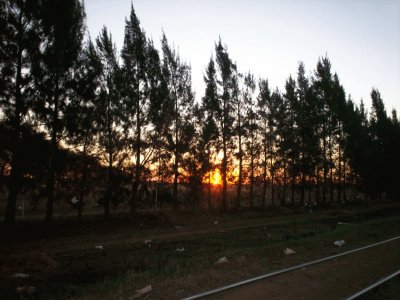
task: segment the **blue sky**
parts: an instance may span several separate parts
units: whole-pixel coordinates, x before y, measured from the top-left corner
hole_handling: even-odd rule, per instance
[[[170,42],[178,48],[182,58],[192,65],[193,88],[199,100],[204,93],[203,73],[211,55],[214,51],[214,43],[221,37],[233,60],[237,63],[239,72],[251,71],[256,77],[268,78],[272,88],[279,87],[282,91],[288,75],[296,76],[298,61],[304,61],[308,75],[314,70],[319,57],[327,55],[331,60],[333,71],[337,73],[347,93],[358,103],[362,97],[368,108],[370,107],[370,94],[372,87],[379,88],[389,114],[393,107],[400,111],[400,0],[281,0],[268,1],[258,0],[138,0],[133,2],[135,10],[148,37],[152,37],[157,47],[163,30]],[[125,17],[129,17],[131,0],[86,0],[87,27],[92,38],[96,37],[104,24],[110,30],[118,50],[122,48],[125,22]]]

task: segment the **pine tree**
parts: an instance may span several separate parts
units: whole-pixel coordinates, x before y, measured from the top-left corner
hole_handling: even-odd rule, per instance
[[[95,124],[95,102],[97,95],[97,89],[100,85],[101,71],[101,63],[96,51],[95,47],[91,40],[89,39],[85,48],[82,52],[79,61],[79,65],[74,75],[72,83],[72,87],[75,93],[71,94],[69,103],[66,108],[65,115],[66,128],[68,135],[67,142],[77,147],[80,151],[81,161],[79,190],[78,203],[78,220],[81,220],[85,194],[87,189],[89,156],[93,154],[96,144],[95,138],[97,134]]]
[[[300,112],[300,102],[298,98],[298,93],[295,80],[290,76],[285,85],[285,93],[283,96],[282,106],[281,104],[279,110],[280,111],[278,121],[278,132],[280,137],[279,150],[279,155],[283,161],[284,172],[283,187],[284,189],[283,194],[283,198],[286,204],[286,196],[287,174],[291,179],[291,204],[294,205],[295,199],[295,186],[296,178],[300,169],[299,164],[299,157],[301,150],[301,142],[299,118]]]
[[[147,42],[144,32],[140,27],[140,23],[132,4],[131,12],[129,20],[126,20],[124,44],[121,53],[123,64],[122,70],[123,76],[123,88],[125,112],[126,119],[124,123],[125,132],[130,143],[135,161],[134,168],[134,177],[132,187],[132,196],[130,206],[131,217],[134,213],[136,204],[138,200],[138,190],[141,180],[143,165],[141,158],[145,150],[145,144],[143,140],[145,139],[144,129],[148,123],[149,100],[148,93],[148,88],[146,72],[146,52]],[[134,134],[130,134],[133,130]]]
[[[216,58],[219,74],[217,82],[221,92],[218,96],[218,100],[219,108],[217,116],[218,122],[218,129],[220,134],[222,153],[223,153],[221,170],[222,180],[222,201],[221,206],[224,211],[227,207],[227,186],[228,182],[227,180],[229,156],[232,148],[233,148],[233,138],[235,133],[232,127],[234,120],[234,104],[233,99],[235,91],[237,85],[235,76],[236,72],[236,66],[229,57],[226,47],[222,46],[221,39],[215,46]]]
[[[314,91],[317,102],[319,123],[320,123],[321,128],[319,132],[322,148],[322,169],[323,173],[322,190],[322,202],[326,205],[328,198],[328,174],[330,169],[331,141],[331,125],[332,117],[330,107],[332,100],[332,83],[331,64],[328,58],[326,57],[320,59],[317,64],[313,86]]]
[[[21,188],[22,165],[21,162],[23,158],[20,151],[23,147],[21,138],[23,126],[29,125],[29,121],[26,117],[32,105],[31,99],[33,90],[30,87],[32,83],[31,68],[31,58],[38,46],[40,41],[39,32],[39,19],[38,10],[40,1],[24,1],[0,1],[0,8],[0,85],[0,116],[4,114],[5,125],[11,129],[10,133],[12,141],[11,146],[10,177],[8,187],[9,191],[5,214],[5,223],[11,225],[15,223],[16,203],[17,195]]]
[[[123,152],[124,147],[121,130],[122,118],[122,111],[120,90],[121,82],[121,73],[117,58],[115,46],[113,45],[111,34],[108,34],[106,26],[104,27],[96,40],[96,52],[100,61],[101,67],[100,85],[98,89],[98,93],[95,101],[96,131],[98,134],[98,141],[100,149],[104,156],[105,164],[107,167],[106,191],[104,199],[104,214],[107,219],[110,213],[110,202],[113,195],[114,173],[114,169],[119,160],[121,163]]]
[[[164,33],[162,39],[163,61],[163,75],[168,91],[168,97],[169,105],[167,106],[172,117],[167,136],[168,143],[173,155],[173,203],[175,208],[178,208],[178,184],[180,175],[181,159],[184,154],[189,150],[188,140],[185,140],[185,131],[190,125],[190,114],[193,107],[194,99],[191,87],[191,67],[182,61],[179,55],[169,44]]]
[[[268,103],[270,102],[271,94],[268,84],[267,80],[260,79],[258,84],[259,88],[259,94],[257,98],[257,114],[259,117],[259,124],[261,139],[261,145],[262,159],[261,157],[262,173],[263,189],[262,198],[262,207],[265,207],[266,203],[267,191],[267,185],[268,163],[268,150],[269,146],[268,141]]]
[[[244,121],[243,125],[247,155],[250,161],[249,164],[249,181],[250,185],[249,198],[249,203],[250,207],[253,207],[254,197],[254,187],[255,179],[256,159],[259,154],[259,148],[257,142],[257,134],[258,130],[255,107],[254,98],[253,96],[255,91],[256,85],[254,77],[249,71],[244,77],[244,87],[242,93],[243,100],[243,104],[242,109],[245,110],[244,115]]]
[[[37,118],[43,122],[50,135],[51,147],[47,185],[47,194],[46,223],[52,222],[54,194],[56,179],[56,158],[59,151],[59,143],[62,138],[62,133],[64,129],[63,115],[68,101],[69,93],[73,92],[70,88],[71,77],[80,53],[82,46],[82,41],[84,33],[84,25],[85,15],[83,3],[78,0],[61,1],[43,0],[40,12],[41,37],[42,39],[38,54],[34,59],[35,64],[33,70],[37,91],[35,102],[35,110]]]
[[[207,67],[204,79],[206,86],[205,94],[202,100],[200,110],[199,124],[201,124],[200,143],[204,147],[200,161],[203,173],[208,174],[208,208],[211,209],[211,174],[213,167],[213,152],[216,152],[218,145],[218,136],[217,117],[220,113],[218,98],[217,82],[215,64],[213,58],[211,57]]]

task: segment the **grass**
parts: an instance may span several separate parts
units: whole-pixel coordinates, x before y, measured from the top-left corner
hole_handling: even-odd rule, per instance
[[[145,299],[173,299],[281,268],[354,248],[373,242],[379,241],[400,234],[400,216],[398,210],[362,211],[358,210],[350,212],[340,209],[316,213],[307,212],[295,218],[278,218],[272,222],[264,217],[244,228],[222,229],[209,234],[188,236],[163,240],[154,240],[150,248],[140,243],[122,242],[99,251],[89,248],[77,250],[68,250],[52,255],[60,266],[54,271],[37,279],[33,278],[31,284],[37,287],[36,299],[125,299],[131,297],[135,290],[152,283],[153,291]],[[333,246],[333,242],[338,239],[347,241],[345,245],[340,248]],[[282,251],[287,247],[296,251],[296,255],[285,256]],[[220,257],[226,257],[230,262],[220,265],[213,265]],[[14,291],[3,295],[9,298],[14,297]],[[185,247],[185,252],[176,252],[175,248]],[[340,222],[350,222],[344,225],[336,225]]]

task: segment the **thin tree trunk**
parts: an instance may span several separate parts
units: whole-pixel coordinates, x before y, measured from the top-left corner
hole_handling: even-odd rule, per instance
[[[272,206],[276,207],[275,206],[275,190],[274,175],[275,171],[273,169],[272,152],[272,146],[271,148],[271,155],[270,162],[271,178],[271,198]]]
[[[253,145],[252,148],[251,158],[250,165],[250,207],[253,208],[253,200],[254,194],[253,196],[254,190],[254,162]]]
[[[9,191],[5,214],[4,222],[9,225],[14,225],[15,221],[17,195],[20,189],[21,181],[20,151],[21,133],[21,124],[20,111],[22,103],[21,87],[22,73],[22,28],[19,28],[19,35],[17,65],[15,87],[15,110],[13,120],[13,140],[11,159],[11,166],[9,186]],[[22,24],[22,10],[19,16],[19,24]]]
[[[283,199],[281,205],[287,206],[286,200],[287,188],[287,164],[286,159],[285,157],[284,163],[284,167],[283,184]]]
[[[210,169],[208,176],[208,208],[210,212],[211,210],[211,171]]]
[[[174,156],[174,162],[173,169],[174,173],[173,194],[173,204],[175,209],[178,209],[178,179],[179,175],[178,170],[178,141],[178,112],[178,99],[175,99],[175,129],[174,135],[175,135]],[[175,91],[175,95],[177,94]]]
[[[238,184],[237,189],[236,206],[237,210],[241,205],[241,195],[243,175],[242,172],[243,159],[242,146],[242,140],[241,123],[240,106],[238,103],[238,138],[239,158],[239,165]]]
[[[264,151],[263,168],[263,188],[262,203],[262,207],[265,208],[266,202],[267,181],[267,145],[265,141],[264,146]]]
[[[227,209],[226,208],[227,198],[227,155],[226,142],[224,137],[223,144],[223,152],[222,171],[223,188],[222,193],[222,201],[221,205],[223,210]]]
[[[338,184],[338,189],[337,202],[339,203],[341,202],[342,186],[342,159],[341,146],[339,141],[338,154],[338,181],[337,186]],[[340,124],[339,126],[339,130],[340,134],[341,134]]]
[[[132,188],[132,196],[131,201],[130,214],[131,218],[133,217],[136,211],[136,206],[139,199],[138,198],[138,189],[140,185],[141,177],[141,165],[140,161],[141,149],[141,135],[140,112],[140,103],[139,99],[137,99],[136,104],[136,130],[135,153],[136,158],[135,167],[135,173],[134,180]]]
[[[56,173],[55,167],[56,157],[58,149],[58,143],[57,139],[58,131],[59,99],[59,79],[57,75],[56,82],[54,98],[54,109],[52,118],[51,141],[51,147],[50,152],[48,176],[47,189],[47,202],[45,222],[49,225],[52,221],[53,215],[54,190],[55,184],[55,171]]]
[[[334,188],[333,173],[333,143],[332,138],[333,140],[332,133],[332,127],[331,129],[332,123],[331,125],[332,121],[330,117],[329,119],[329,150],[330,174],[330,180],[329,178],[330,184],[330,201],[332,204],[333,200],[333,192]]]
[[[327,202],[327,176],[328,170],[326,152],[327,148],[326,137],[326,122],[324,117],[323,126],[323,170],[323,189],[322,193],[323,193],[322,197],[322,201],[325,205]]]
[[[346,158],[344,158],[343,163],[343,201],[346,202],[347,202],[346,185]]]
[[[78,208],[78,221],[80,222],[82,218],[82,214],[84,197],[86,187],[87,175],[87,141],[85,141],[83,146],[82,161],[82,173],[81,177],[80,186]]]

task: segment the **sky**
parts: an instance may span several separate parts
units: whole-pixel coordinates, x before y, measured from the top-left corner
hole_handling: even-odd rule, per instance
[[[230,56],[236,63],[240,73],[252,72],[256,78],[268,78],[271,90],[277,87],[282,91],[286,80],[290,75],[296,77],[299,62],[304,61],[308,76],[312,74],[320,57],[327,55],[332,63],[332,71],[337,73],[347,95],[351,94],[352,99],[358,104],[362,98],[369,110],[371,104],[370,95],[372,88],[378,88],[384,101],[388,115],[394,107],[400,113],[400,0],[230,0],[128,0],[85,0],[87,20],[87,29],[92,39],[96,38],[104,24],[111,33],[118,51],[122,49],[124,33],[125,18],[129,18],[132,3],[148,38],[152,38],[156,47],[161,50],[160,41],[163,29],[169,41],[179,50],[180,57],[192,66],[192,84],[198,101],[204,94],[205,87],[203,76],[210,57],[214,53],[215,43],[221,37],[222,42],[227,46]]]

